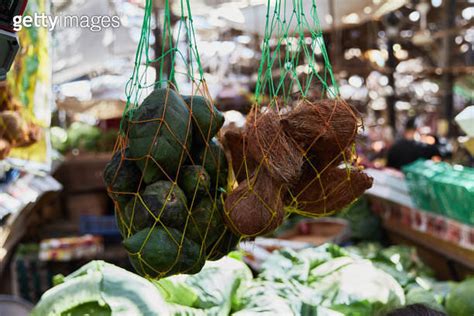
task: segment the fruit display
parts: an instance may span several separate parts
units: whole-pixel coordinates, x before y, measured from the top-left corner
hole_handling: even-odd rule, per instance
[[[104,172],[104,179],[107,184],[109,193],[116,206],[116,219],[123,238],[123,245],[129,254],[131,263],[139,274],[152,278],[160,278],[170,275],[182,273],[194,274],[200,271],[207,259],[216,260],[222,257],[238,243],[239,237],[230,232],[224,222],[223,198],[227,189],[228,169],[226,155],[216,136],[224,123],[224,117],[209,100],[201,96],[181,96],[172,89],[155,89],[138,107],[129,110],[124,121],[123,136],[118,137],[120,145]]]
[[[360,120],[358,112],[351,106],[340,99],[313,101],[304,99],[285,112],[278,111],[279,107],[260,109],[256,107],[248,117],[246,126],[242,132],[231,131],[224,135],[226,145],[231,153],[233,168],[240,185],[226,198],[226,222],[235,233],[250,237],[264,235],[276,229],[282,222],[288,211],[310,217],[329,215],[351,204],[372,186],[373,179],[361,171],[353,161],[351,149],[354,144]]]

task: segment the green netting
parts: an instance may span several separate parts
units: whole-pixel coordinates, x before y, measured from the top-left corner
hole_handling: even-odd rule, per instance
[[[134,71],[126,87],[127,103],[121,124],[121,132],[118,138],[114,156],[104,172],[109,194],[115,202],[117,222],[124,240],[123,244],[129,254],[131,262],[137,272],[149,278],[159,278],[178,273],[198,273],[206,261],[219,259],[235,246],[240,238],[228,230],[222,217],[224,196],[228,186],[228,166],[225,154],[217,138],[225,119],[213,104],[205,82],[197,48],[189,0],[174,1],[181,13],[178,21],[173,22],[169,0],[165,1],[161,40],[161,50],[154,57],[152,23],[153,0],[147,0],[141,36],[136,55]]]
[[[281,97],[285,101],[291,100],[296,92],[303,96],[307,96],[312,92],[319,92],[321,97],[328,97],[335,98],[339,93],[337,85],[324,41],[322,29],[319,22],[317,11],[316,1],[290,0],[269,0],[267,8],[265,36],[262,45],[262,59],[259,70],[256,92],[257,103],[262,103],[262,97],[267,96],[271,99],[275,97]],[[275,69],[279,70],[275,77]],[[307,6],[310,1],[312,6]],[[319,86],[316,91],[315,85]],[[305,11],[309,8],[309,12]]]
[[[127,100],[115,153],[104,174],[110,196],[115,200],[117,221],[133,266],[141,274],[150,278],[159,278],[174,274],[199,272],[206,260],[218,259],[234,247],[240,238],[259,236],[271,232],[280,225],[289,211],[309,216],[327,215],[351,203],[371,185],[371,179],[361,172],[355,163],[354,142],[360,123],[359,114],[339,97],[318,21],[315,2],[308,11],[301,0],[269,2],[266,28],[255,103],[244,130],[229,130],[224,136],[219,133],[225,119],[214,105],[208,92],[197,49],[189,0],[175,1],[181,17],[173,24],[169,1],[165,1],[160,53],[153,57],[151,24],[152,0],[147,0],[143,27],[135,62],[135,68],[126,90]],[[228,150],[226,154],[218,139],[222,140]]]
[[[329,60],[317,14],[316,0],[268,0],[265,35],[262,46],[262,58],[256,87],[256,102],[248,118],[244,131],[230,131],[225,134],[225,141],[231,153],[233,169],[239,185],[228,197],[225,204],[225,221],[233,231],[246,237],[259,236],[270,232],[280,225],[287,214],[293,212],[312,217],[329,215],[355,201],[372,183],[372,179],[363,173],[357,165],[354,144],[358,130],[362,123],[359,113],[339,97],[338,89]]]

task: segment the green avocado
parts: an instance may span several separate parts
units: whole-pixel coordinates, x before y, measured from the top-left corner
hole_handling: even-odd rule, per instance
[[[126,238],[130,235],[129,234],[128,224],[125,223],[125,220],[122,211],[118,208],[116,206],[115,211],[115,216],[116,224],[122,237],[125,238]]]
[[[166,179],[173,178],[176,174],[181,164],[188,158],[187,155],[192,144],[192,126],[190,116],[190,112],[187,106],[180,96],[173,89],[158,89],[153,91],[131,115],[131,119],[128,124],[129,132],[129,144],[131,157],[139,159],[137,163],[144,175],[144,179],[146,183],[151,183],[161,179]]]
[[[203,198],[201,201],[191,212],[191,218],[188,224],[185,236],[195,241],[199,244],[204,244],[205,248],[214,243],[219,238],[221,233],[225,228],[221,212],[216,204],[209,198]]]
[[[219,260],[235,249],[238,244],[241,238],[233,234],[230,230],[226,228],[221,234],[218,241],[213,245],[209,246],[207,249],[208,256],[207,260],[214,261]]]
[[[181,168],[179,177],[178,182],[180,187],[184,192],[189,202],[199,200],[203,196],[209,195],[211,182],[210,177],[206,170],[202,166],[196,165],[189,165]]]
[[[196,164],[202,165],[211,177],[211,188],[215,189],[219,187],[227,188],[228,166],[227,159],[224,151],[218,141],[215,138],[210,141],[208,145],[200,149],[197,154],[194,158]]]
[[[158,218],[164,226],[177,228],[181,228],[185,225],[188,215],[186,198],[183,191],[177,185],[167,181],[159,181],[148,186],[143,193],[140,194],[141,198],[136,198],[130,201],[123,213],[125,223],[129,223],[133,234],[147,227],[151,227]]]
[[[223,115],[215,106],[211,101],[204,97],[200,96],[183,96],[183,98],[191,110],[193,121],[193,140],[201,144],[206,144],[217,134],[224,124],[225,119]]]
[[[142,175],[140,170],[136,165],[134,161],[126,159],[129,157],[129,151],[127,148],[122,159],[122,151],[117,151],[111,160],[107,165],[104,171],[103,176],[105,182],[107,186],[112,199],[122,204],[127,204],[129,201],[137,191],[139,186]]]
[[[200,255],[200,246],[187,238],[183,238],[182,233],[176,229],[170,228],[155,227],[142,230],[131,237],[123,241],[123,245],[129,253],[130,260],[134,268],[140,275],[155,278],[160,278],[180,273],[183,273],[200,271],[204,263],[203,256]],[[178,245],[182,245],[181,249]]]

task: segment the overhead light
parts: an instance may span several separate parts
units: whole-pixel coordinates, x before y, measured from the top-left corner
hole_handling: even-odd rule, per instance
[[[401,101],[397,101],[395,104],[396,110],[401,111],[406,111],[411,109],[411,104],[408,102]]]
[[[462,12],[462,17],[466,20],[471,20],[474,16],[474,7],[466,7]]]
[[[348,81],[350,85],[357,88],[361,88],[363,84],[364,81],[362,77],[354,75],[355,76],[351,76]]]
[[[395,57],[399,60],[404,60],[408,58],[409,56],[408,51],[403,49],[401,49],[396,51],[395,52]]]
[[[442,0],[431,0],[431,2],[434,8],[435,7],[440,7],[442,4]]]
[[[414,11],[410,13],[409,16],[410,21],[415,22],[419,20],[420,18],[420,13],[418,11]]]
[[[346,24],[356,24],[360,22],[360,18],[358,14],[356,13],[352,13],[348,15],[347,15],[342,18],[342,22]]]
[[[325,20],[327,24],[331,24],[333,23],[333,19],[332,15],[328,14],[325,16]]]
[[[389,83],[389,79],[388,77],[384,75],[385,76],[381,76],[378,81],[380,85],[385,86],[387,86]]]

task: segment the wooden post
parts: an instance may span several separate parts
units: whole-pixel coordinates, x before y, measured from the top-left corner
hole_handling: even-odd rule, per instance
[[[442,48],[441,66],[443,70],[442,81],[443,105],[442,118],[446,120],[448,124],[448,136],[454,136],[455,131],[453,122],[454,116],[454,96],[453,92],[454,84],[454,75],[450,69],[452,64],[451,60],[452,58],[452,51],[454,47],[454,34],[450,32],[443,37]],[[456,5],[457,0],[444,0],[443,21],[444,30],[449,30],[455,27]]]
[[[395,43],[393,39],[389,38],[387,42],[388,57],[387,64],[388,71],[387,75],[389,80],[389,85],[392,89],[392,93],[386,99],[389,125],[392,129],[393,135],[395,136],[397,135],[396,114],[396,110],[395,106],[397,98],[396,97],[396,91],[394,75],[396,68],[397,64],[397,60],[395,56],[393,47]]]

